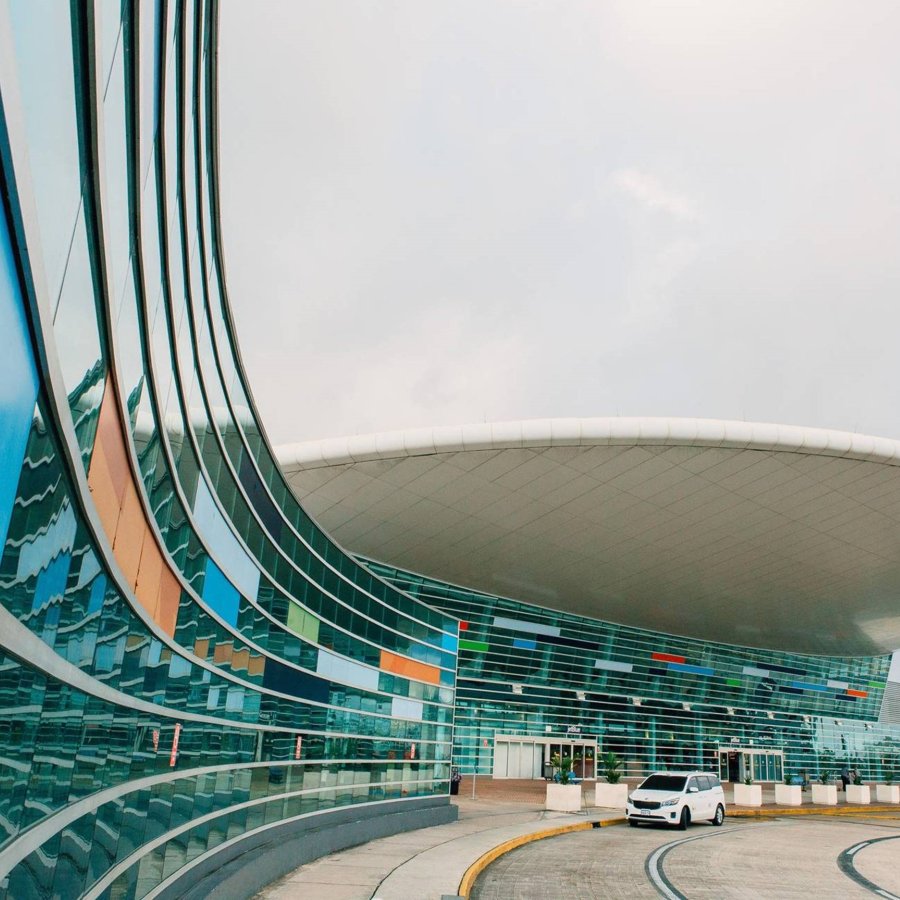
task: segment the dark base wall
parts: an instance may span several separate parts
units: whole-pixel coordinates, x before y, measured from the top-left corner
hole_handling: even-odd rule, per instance
[[[244,900],[297,867],[327,854],[379,838],[410,830],[448,823],[457,820],[458,810],[445,796],[348,807],[276,825],[211,854],[160,893],[159,900]]]

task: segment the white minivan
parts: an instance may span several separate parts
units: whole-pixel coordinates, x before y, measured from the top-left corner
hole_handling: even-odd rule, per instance
[[[642,822],[660,822],[686,829],[691,821],[708,820],[717,826],[722,825],[725,815],[724,793],[718,777],[711,773],[699,772],[659,772],[651,774],[628,797],[626,813],[629,825],[636,826]]]

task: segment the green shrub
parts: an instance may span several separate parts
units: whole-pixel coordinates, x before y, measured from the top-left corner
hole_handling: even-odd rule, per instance
[[[620,780],[622,773],[622,760],[614,752],[610,751],[605,754],[602,758],[602,771],[606,778],[609,784],[617,784]]]
[[[551,758],[550,762],[559,772],[559,783],[565,785],[570,784],[572,777],[572,761],[570,757],[561,758],[559,754],[554,754]]]

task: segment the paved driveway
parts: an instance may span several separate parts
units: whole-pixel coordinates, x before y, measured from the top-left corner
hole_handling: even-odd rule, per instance
[[[633,828],[617,827],[570,834],[529,844],[498,859],[480,876],[471,895],[472,900],[534,900],[648,898],[723,900],[727,898],[784,900],[848,900],[878,897],[900,899],[900,817],[870,818],[806,817],[766,820],[733,820],[719,829],[701,822],[683,832],[652,827]]]

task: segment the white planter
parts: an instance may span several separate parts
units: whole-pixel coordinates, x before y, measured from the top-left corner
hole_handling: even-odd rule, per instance
[[[624,810],[626,807],[629,790],[627,783],[610,784],[598,782],[595,786],[595,806],[600,807]]]
[[[885,803],[891,803],[896,804],[900,803],[900,785],[892,785],[878,784],[876,787],[876,798],[878,802]]]
[[[571,784],[567,785],[551,783],[546,787],[546,809],[551,811],[576,812],[581,810],[582,800],[582,792],[581,785]]]
[[[863,805],[867,805],[871,803],[871,793],[869,785],[848,785],[846,789],[846,797],[847,803]]]
[[[737,782],[734,786],[734,804],[738,806],[760,807],[762,804],[762,787],[758,784],[745,785]]]
[[[836,785],[830,784],[812,784],[812,803],[822,805],[837,805],[837,790]]]
[[[775,801],[777,805],[794,806],[801,806],[803,801],[802,792],[802,786],[798,785],[775,784]]]

